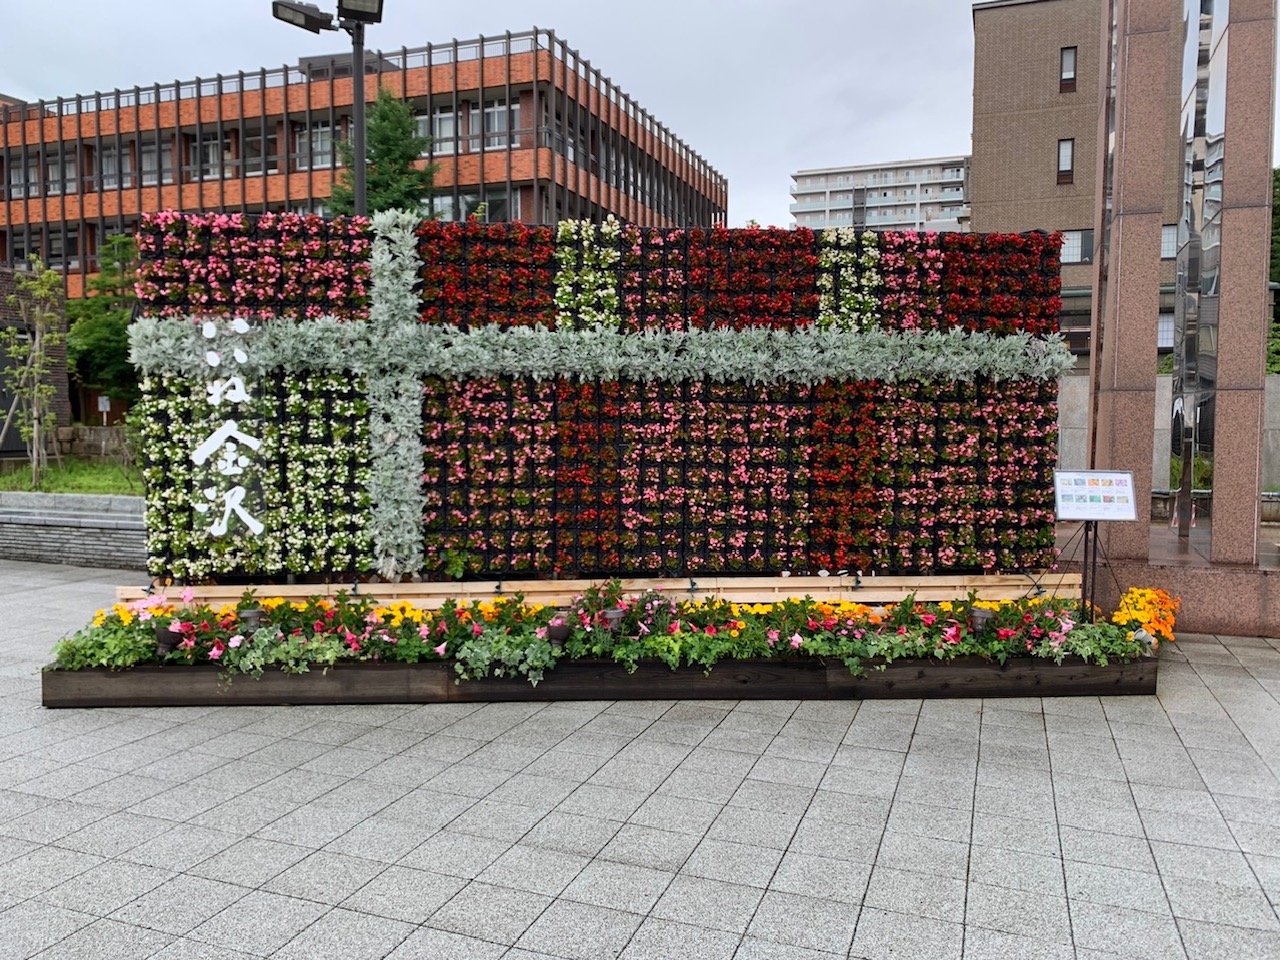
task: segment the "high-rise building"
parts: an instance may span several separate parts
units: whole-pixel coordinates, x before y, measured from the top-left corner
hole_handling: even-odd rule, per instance
[[[797,226],[815,229],[830,227],[850,227],[880,230],[911,230],[954,231],[963,229],[967,213],[967,178],[969,159],[966,155],[886,163],[802,170],[793,174],[791,211]]]
[[[0,98],[0,264],[20,264],[32,253],[67,272],[69,296],[79,296],[105,236],[133,232],[143,212],[168,209],[215,212],[323,212],[341,162],[334,143],[347,136],[353,117],[352,55],[306,58],[296,65],[28,103]],[[566,218],[600,219],[609,214],[644,225],[709,226],[724,223],[728,182],[710,164],[550,31],[534,30],[366,56],[366,95],[371,101],[379,83],[412,105],[421,131],[434,138],[424,161],[438,165],[433,213],[445,219],[461,219],[482,210],[485,219],[549,223]]]
[[[1096,270],[1094,260],[1099,203],[1099,134],[1104,128],[1108,93],[1104,65],[1110,5],[1104,0],[990,0],[973,4],[974,60],[972,164],[970,180],[971,225],[974,232],[1018,232],[1036,229],[1063,232],[1061,328],[1077,354],[1087,354]],[[1176,71],[1170,70],[1168,142],[1159,273],[1161,287],[1158,350],[1171,352],[1174,338],[1174,277],[1182,175],[1178,167]],[[1171,15],[1180,2],[1170,0]]]

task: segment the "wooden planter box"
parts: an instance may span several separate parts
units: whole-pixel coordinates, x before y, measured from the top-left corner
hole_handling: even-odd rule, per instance
[[[658,661],[643,662],[632,675],[613,661],[579,660],[560,662],[535,688],[522,678],[456,682],[452,662],[416,664],[345,664],[327,671],[293,675],[269,671],[260,679],[240,675],[229,685],[221,683],[216,665],[147,665],[115,672],[102,668],[74,671],[46,668],[42,675],[42,702],[45,707],[114,707],[331,704],[654,699],[847,699],[1109,695],[1147,695],[1156,693],[1157,660],[1152,658],[1100,667],[1070,657],[1060,666],[1043,659],[1017,658],[1002,666],[979,658],[967,657],[948,662],[900,660],[877,670],[871,663],[865,676],[853,677],[843,663],[812,658],[724,662],[707,674],[697,667],[672,670]]]

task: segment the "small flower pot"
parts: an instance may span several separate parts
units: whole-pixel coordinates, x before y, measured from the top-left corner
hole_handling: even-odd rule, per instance
[[[156,651],[157,656],[166,656],[174,651],[182,638],[181,631],[172,629],[168,623],[155,623]]]
[[[571,632],[571,626],[565,622],[561,624],[552,624],[547,627],[546,638],[554,649],[558,649],[562,648],[564,642],[568,639]]]
[[[612,608],[604,611],[604,615],[607,629],[616,632],[619,628],[622,621],[626,615],[626,610],[619,608]]]
[[[237,615],[240,624],[244,632],[251,632],[260,628],[263,624],[265,612],[259,608],[251,608],[239,611]]]
[[[994,618],[995,612],[991,610],[983,608],[971,608],[970,613],[970,623],[971,631],[975,634],[980,634]]]

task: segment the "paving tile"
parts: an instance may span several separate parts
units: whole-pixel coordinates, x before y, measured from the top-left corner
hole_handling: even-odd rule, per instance
[[[180,938],[172,941],[169,945],[152,955],[152,960],[250,960],[252,955],[215,946],[198,941],[185,938]]]
[[[1160,877],[1154,873],[1123,869],[1112,866],[1066,860],[1065,865],[1068,896],[1073,900],[1081,900],[1170,916],[1169,903]]]
[[[603,860],[596,860],[585,866],[560,894],[561,899],[618,909],[641,915],[647,914],[672,882],[676,874],[636,865]]]
[[[25,899],[42,893],[105,862],[104,858],[75,851],[44,846],[12,859],[0,866],[0,891],[18,899]]]
[[[926,872],[940,876],[964,880],[967,875],[969,851],[969,844],[935,838],[923,837],[886,830],[880,843],[875,863],[878,868],[882,866],[901,870]]]
[[[174,938],[158,931],[130,925],[109,919],[100,919],[74,932],[39,954],[40,960],[82,960],[101,957],[113,960],[143,960],[169,944]]]
[[[1236,850],[1238,842],[1228,822],[1219,815],[1204,817],[1182,814],[1142,810],[1141,820],[1146,836],[1152,841],[1180,842],[1228,850]]]
[[[769,883],[770,889],[820,899],[858,905],[863,902],[872,868],[869,864],[814,855],[791,850],[785,853]]]
[[[523,839],[524,844],[586,856],[596,856],[623,826],[615,821],[554,811],[541,820]]]
[[[60,839],[57,844],[65,848],[106,857],[115,857],[174,828],[173,822],[124,812],[115,812]]]
[[[962,927],[957,924],[899,913],[892,913],[867,907],[861,911],[849,956],[869,960],[888,960],[892,958],[917,957],[932,960],[959,960],[962,953]]]
[[[869,907],[960,923],[964,923],[965,884],[963,880],[910,870],[897,870],[877,863],[871,874],[864,903]],[[929,869],[929,863],[920,863],[920,871]]]
[[[698,836],[705,834],[724,808],[721,803],[684,797],[664,793],[653,793],[639,805],[633,814],[628,818],[628,822],[670,831],[686,833]]]
[[[129,807],[129,812],[169,820],[180,823],[195,820],[223,804],[236,799],[236,794],[199,787],[184,783],[171,783],[167,790]]]
[[[646,799],[646,794],[636,790],[585,783],[581,783],[555,808],[560,812],[580,814],[622,822],[627,820]],[[661,787],[665,790],[672,781],[669,777]]]
[[[6,959],[31,957],[94,922],[96,918],[88,914],[59,907],[36,900],[28,900],[0,912],[0,956]]]
[[[1220,960],[1225,957],[1234,960],[1271,960],[1280,955],[1280,933],[1205,922],[1188,919],[1178,919],[1178,925],[1189,960]]]
[[[860,910],[854,905],[815,901],[811,898],[772,890],[767,892],[759,905],[747,931],[747,937],[803,949],[844,955],[849,948]],[[760,955],[760,945],[752,946],[751,952]]]
[[[733,960],[740,940],[737,934],[708,929],[703,927],[650,917],[644,919],[620,955],[620,960],[671,960],[677,956],[685,960]]]
[[[441,792],[428,788],[415,788],[379,810],[376,815],[387,819],[408,822],[421,829],[437,829],[444,826],[475,804],[476,798]]]
[[[705,837],[682,867],[682,872],[689,875],[767,888],[782,856],[781,849],[713,839]]]
[[[444,831],[434,834],[400,860],[401,865],[425,870],[466,879],[473,879],[511,846],[511,842],[478,837],[467,834]]]
[[[109,815],[109,811],[99,807],[67,801],[43,801],[43,806],[12,819],[0,820],[0,834],[42,844],[53,843],[70,834]],[[40,798],[30,795],[31,799],[41,803]]]
[[[258,838],[245,838],[189,869],[196,876],[252,888],[259,887],[278,874],[308,856],[311,851],[305,848]]]
[[[385,869],[385,865],[376,861],[319,850],[264,883],[262,889],[272,892],[331,905],[337,905]]]
[[[765,891],[758,888],[689,876],[681,875],[675,878],[650,913],[651,916],[741,934],[746,930]]]
[[[1057,943],[1020,936],[976,926],[966,927],[964,938],[964,960],[1065,960],[1084,960],[1083,956],[1079,957],[1069,944]],[[1100,954],[1097,960],[1103,960]]]
[[[340,905],[345,909],[413,924],[422,924],[466,885],[467,881],[463,879],[397,865],[388,866],[348,896]]]
[[[278,950],[329,910],[325,905],[262,891],[251,891],[241,899],[191,930],[189,938],[259,956],[265,956]]]
[[[706,832],[708,838],[785,850],[791,844],[801,820],[800,812],[776,810],[765,810],[736,806],[725,806],[719,813]]]
[[[448,824],[448,830],[513,842],[524,836],[544,815],[544,811],[538,807],[496,801],[496,792],[487,799],[478,801]]]
[[[678,797],[721,805],[729,799],[744,781],[742,776],[734,774],[719,774],[683,766],[671,773],[657,788],[658,794]],[[627,790],[626,795],[634,797],[639,795],[639,802],[644,801],[644,796],[637,791]]]
[[[98,917],[105,917],[138,897],[159,886],[174,876],[172,872],[151,867],[118,861],[106,861],[38,895],[42,901],[67,909],[91,914]]]
[[[875,862],[882,832],[862,824],[806,816],[798,826],[787,851],[870,864]]]
[[[1071,905],[1071,924],[1075,947],[1109,952],[1123,957],[1161,960],[1183,956],[1182,940],[1172,917],[1082,901],[1073,901]]]
[[[660,870],[674,871],[680,869],[700,842],[700,837],[632,824],[623,824],[598,854],[599,859],[634,864]]]
[[[627,944],[643,918],[638,915],[602,906],[557,899],[533,923],[517,942],[517,946],[559,957],[587,960],[617,956]]]
[[[251,891],[244,887],[187,875],[178,875],[120,908],[111,915],[113,919],[179,936],[189,933],[192,929],[248,895]]]
[[[401,944],[416,928],[410,924],[340,909],[335,909],[324,915],[272,955],[273,960],[312,960],[319,957],[340,957],[344,960],[380,960]]]
[[[479,874],[477,879],[486,883],[553,896],[559,895],[591,861],[586,857],[554,850],[515,844]],[[605,861],[596,861],[603,865]]]
[[[406,821],[392,819],[376,813],[358,823],[345,833],[330,841],[323,849],[330,852],[355,856],[387,863],[396,863],[435,832],[433,828],[425,828]]]
[[[1066,898],[1039,894],[1030,898],[1022,891],[971,882],[968,886],[965,911],[965,923],[1055,943],[1072,944],[1071,926]]]
[[[1237,850],[1226,850],[1181,843],[1154,841],[1150,844],[1161,875],[1205,880],[1252,888],[1255,884],[1254,873],[1244,855]]]
[[[1044,818],[1011,817],[990,813],[980,813],[973,817],[972,843],[1046,856],[1057,857],[1062,851],[1059,835],[1060,825]]]
[[[1206,880],[1169,875],[1162,878],[1175,917],[1253,929],[1280,931],[1280,923],[1272,906],[1255,879],[1248,886],[1220,883]]]
[[[505,944],[513,945],[552,901],[550,897],[525,891],[520,891],[473,881],[432,915],[430,922],[432,927]]]
[[[1062,896],[1066,893],[1064,882],[1064,863],[1056,857],[1048,857],[981,845],[974,845],[971,850],[968,877],[970,881],[1033,893]]]

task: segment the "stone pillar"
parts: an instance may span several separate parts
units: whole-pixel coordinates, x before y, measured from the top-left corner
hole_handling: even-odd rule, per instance
[[[1106,276],[1104,297],[1095,299],[1094,344],[1102,343],[1094,366],[1095,422],[1091,468],[1132,471],[1138,509],[1138,523],[1108,523],[1099,527],[1106,553],[1113,560],[1148,558],[1154,422],[1159,305],[1161,232],[1163,220],[1170,73],[1176,61],[1171,0],[1116,0],[1114,133],[1109,184],[1099,192],[1111,194],[1112,204],[1107,252],[1103,260]],[[1101,163],[1107,167],[1105,138]]]
[[[1212,562],[1256,564],[1258,556],[1258,530],[1262,473],[1262,441],[1266,339],[1269,322],[1268,274],[1270,252],[1272,131],[1275,93],[1276,0],[1230,0],[1228,25],[1221,43],[1227,44],[1225,75],[1213,74],[1210,79],[1210,97],[1217,96],[1212,84],[1225,80],[1225,117],[1221,214],[1221,241],[1211,556]]]

